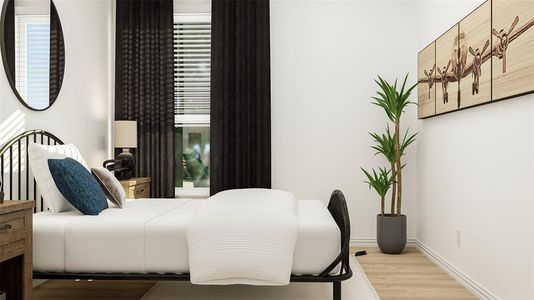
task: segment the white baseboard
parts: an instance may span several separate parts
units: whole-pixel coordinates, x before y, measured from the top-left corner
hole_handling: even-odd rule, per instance
[[[448,262],[427,246],[418,240],[413,238],[411,239],[407,239],[407,247],[414,247],[419,250],[419,251],[461,284],[467,289],[480,299],[494,300],[498,300],[498,298],[478,283],[472,279],[460,270]],[[350,243],[350,247],[377,247],[377,243],[375,238],[351,238]]]
[[[351,238],[350,241],[350,246],[353,247],[375,247],[377,246],[376,239],[370,238]]]
[[[351,238],[350,241],[350,246],[353,247],[377,247],[377,243],[375,238]],[[415,244],[416,240],[412,238],[408,238],[406,246],[409,247],[415,247]]]
[[[498,298],[485,288],[464,273],[453,265],[448,262],[427,246],[421,242],[415,239],[415,247],[437,265],[471,292],[480,299],[497,300]]]

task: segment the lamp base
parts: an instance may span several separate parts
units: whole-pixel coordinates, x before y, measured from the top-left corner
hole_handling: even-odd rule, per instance
[[[135,159],[133,154],[128,151],[123,151],[122,153],[118,154],[116,158],[116,162],[119,166],[116,169],[115,175],[118,179],[123,180],[132,178],[133,174],[133,169],[135,165]]]

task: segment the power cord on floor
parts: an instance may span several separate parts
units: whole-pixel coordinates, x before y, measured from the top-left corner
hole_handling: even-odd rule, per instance
[[[366,250],[359,250],[355,252],[354,256],[362,256],[367,254]]]

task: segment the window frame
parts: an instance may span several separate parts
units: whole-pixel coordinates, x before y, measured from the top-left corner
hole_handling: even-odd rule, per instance
[[[192,114],[188,115],[181,115],[175,114],[175,128],[180,127],[184,128],[187,127],[210,127],[210,115],[202,115],[204,114],[196,115]],[[210,193],[210,187],[198,187],[194,188],[184,187],[175,187],[175,198],[195,198],[204,199],[209,197]],[[181,22],[204,22],[209,21],[211,25],[211,13],[175,13],[173,17],[173,23]]]

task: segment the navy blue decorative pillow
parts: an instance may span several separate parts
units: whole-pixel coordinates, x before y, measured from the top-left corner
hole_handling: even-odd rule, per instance
[[[67,200],[76,208],[85,215],[97,215],[103,210],[108,208],[107,199],[99,184],[85,167],[76,160],[69,158],[63,159],[49,159],[48,164],[51,174],[58,189]]]

